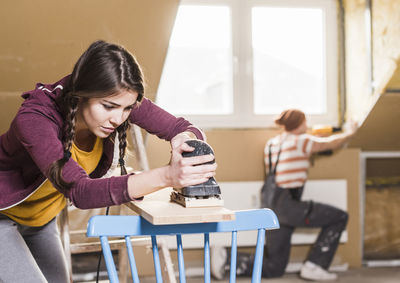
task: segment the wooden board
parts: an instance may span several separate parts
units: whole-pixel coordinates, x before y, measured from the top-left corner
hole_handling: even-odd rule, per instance
[[[223,207],[212,207],[186,208],[176,203],[170,202],[170,195],[173,189],[169,188],[166,188],[145,196],[144,200],[127,203],[127,206],[151,223],[156,225],[165,224],[173,224],[196,223],[228,221],[235,219],[235,212]]]

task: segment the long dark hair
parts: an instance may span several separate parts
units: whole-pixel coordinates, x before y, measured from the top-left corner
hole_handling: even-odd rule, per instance
[[[69,80],[57,100],[60,110],[63,115],[65,120],[62,138],[64,156],[50,165],[48,172],[49,178],[55,187],[62,190],[70,189],[73,184],[65,181],[62,175],[62,169],[71,156],[70,151],[75,135],[75,131],[76,113],[78,109],[78,103],[80,99],[86,100],[90,98],[98,97],[105,97],[116,94],[121,90],[130,90],[138,93],[137,101],[140,102],[144,94],[144,83],[141,69],[134,56],[121,46],[100,40],[93,42],[81,56],[76,63]],[[124,158],[127,143],[126,140],[126,132],[129,126],[128,121],[124,121],[117,129],[119,144],[119,163],[121,167],[121,174],[126,174]]]

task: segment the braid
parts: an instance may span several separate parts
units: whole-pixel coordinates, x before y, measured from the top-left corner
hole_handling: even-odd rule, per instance
[[[121,169],[121,175],[126,175],[127,173],[126,169],[125,164],[124,158],[127,145],[127,134],[126,134],[128,127],[129,129],[129,125],[128,121],[126,121],[120,125],[117,129],[119,141],[119,162]]]
[[[65,116],[66,117],[63,131],[63,148],[64,154],[62,158],[58,160],[51,164],[48,171],[49,177],[53,184],[56,188],[62,190],[66,190],[70,189],[73,184],[64,180],[62,174],[62,170],[65,165],[68,161],[71,156],[70,152],[75,134],[75,128],[76,114],[78,107],[78,98],[74,96],[69,92],[64,95],[63,100],[65,103],[65,108],[67,112]]]
[[[72,146],[72,143],[74,139],[75,135],[75,130],[76,114],[78,107],[78,98],[74,97],[75,96],[70,95],[68,99],[69,110],[67,114],[66,115],[66,122],[64,126],[63,144],[64,150],[65,151],[70,151]]]

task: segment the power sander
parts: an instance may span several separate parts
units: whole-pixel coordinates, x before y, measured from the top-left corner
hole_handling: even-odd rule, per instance
[[[225,205],[221,196],[221,190],[213,176],[209,180],[201,184],[186,187],[178,189],[174,188],[172,192],[170,197],[171,201],[182,205],[185,207],[196,207],[219,206]],[[210,154],[214,154],[212,148],[206,143],[200,140],[189,140],[185,142],[191,147],[196,148],[191,152],[183,152],[182,155],[184,157],[189,157],[205,155]],[[215,162],[214,160],[203,164],[211,164]]]
[[[325,125],[314,125],[312,128],[311,134],[316,136],[323,137],[327,137],[333,134],[341,131],[343,129],[340,127],[336,127]],[[319,155],[329,156],[333,154],[333,150],[326,150],[316,153]]]
[[[314,135],[318,136],[323,137],[329,136],[336,132],[340,132],[342,129],[341,127],[336,127],[324,125],[315,125],[313,126],[312,127],[311,134]]]

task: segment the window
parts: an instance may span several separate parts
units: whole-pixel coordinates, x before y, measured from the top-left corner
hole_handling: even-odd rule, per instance
[[[229,7],[223,6],[180,5],[171,37],[165,66],[157,97],[158,103],[173,113],[189,115],[225,115],[232,114],[233,101],[232,96],[232,60],[231,37],[231,19]]]
[[[310,123],[338,124],[338,92],[336,10],[335,0],[251,0],[182,0],[177,14],[159,87],[156,102],[162,107],[176,115],[185,117],[203,128],[246,127],[266,127],[272,125],[272,118],[287,108],[299,108],[307,113]]]

